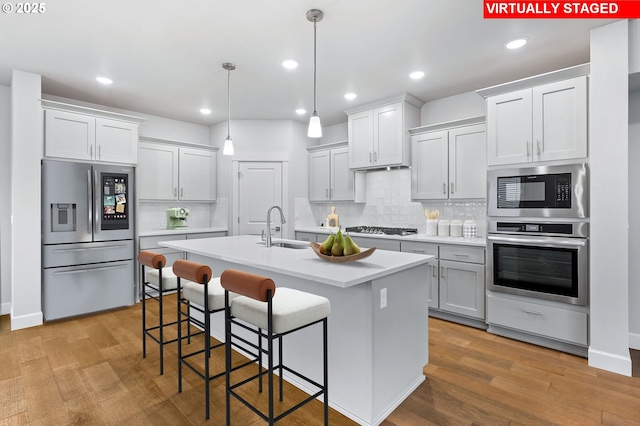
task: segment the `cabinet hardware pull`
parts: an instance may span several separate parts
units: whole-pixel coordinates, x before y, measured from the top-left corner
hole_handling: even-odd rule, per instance
[[[541,154],[540,144],[540,142],[538,139],[537,141],[537,154],[539,158]]]
[[[522,312],[533,315],[539,316],[543,316],[544,315],[540,312],[527,310],[525,309],[521,309]]]
[[[452,181],[450,184],[450,193],[453,194],[454,192],[454,184]]]
[[[446,184],[447,183],[443,182],[443,194],[447,195],[446,194]]]
[[[431,266],[433,274],[433,277],[436,278],[437,278],[437,266]]]
[[[530,142],[526,141],[527,151],[527,157],[530,157],[530,150],[529,143]]]
[[[329,190],[327,189],[325,189],[325,195],[328,199],[329,195]]]
[[[174,192],[173,190],[174,194],[174,197],[177,196],[177,187],[174,187]]]
[[[372,157],[372,152],[369,152],[369,162],[371,163],[373,162]]]
[[[425,251],[424,250],[413,249],[410,251],[414,253],[425,254]]]
[[[101,159],[101,145],[98,145],[98,159]]]
[[[377,156],[378,158],[377,153],[377,152],[374,151],[374,161],[377,162]]]
[[[469,255],[467,254],[462,254],[454,253],[454,256],[461,257],[469,257]]]
[[[330,197],[333,198],[333,188],[331,188],[329,192],[330,192]]]
[[[91,145],[90,148],[90,159],[93,159],[93,145]]]
[[[180,196],[183,197],[184,195],[184,188],[182,187],[180,191]]]
[[[445,269],[442,265],[440,268],[441,268],[441,278],[445,278]]]

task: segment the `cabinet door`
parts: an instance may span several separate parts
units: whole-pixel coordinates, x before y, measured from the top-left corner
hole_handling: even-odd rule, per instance
[[[162,144],[156,144],[140,142],[138,156],[138,163],[136,169],[136,177],[138,196],[139,200],[177,200],[178,188],[178,148]]]
[[[134,123],[106,119],[100,118],[96,118],[96,152],[95,159],[99,161],[122,163],[131,164],[137,164],[138,125]]]
[[[587,156],[587,76],[557,82],[533,88],[533,125],[534,155],[535,161],[543,161],[582,158]]]
[[[217,195],[216,179],[217,161],[217,153],[206,149],[188,148],[179,148],[179,199],[182,201],[210,201],[215,202]]]
[[[309,154],[309,201],[316,202],[328,201],[330,198],[330,150],[314,152]]]
[[[486,198],[486,133],[484,124],[480,124],[449,130],[449,199],[455,199]]]
[[[374,138],[373,133],[374,129],[373,118],[373,109],[354,114],[348,116],[348,129],[349,151],[350,168],[365,168],[373,165],[373,142]]]
[[[487,99],[487,165],[496,165],[532,162],[532,88],[518,91],[492,97]]]
[[[349,152],[347,147],[342,148],[338,148],[330,150],[331,162],[331,177],[330,196],[333,201],[352,201],[355,199],[354,184],[354,172],[349,167]]]
[[[416,200],[425,199],[446,199],[448,195],[448,156],[447,151],[448,131],[438,131],[412,136],[412,166],[411,170],[412,182],[411,187],[412,195],[412,199]],[[483,182],[487,179],[483,178]]]
[[[44,155],[48,157],[53,157],[82,160],[90,161],[94,159],[94,152],[96,133],[95,125],[96,121],[94,117],[62,111],[50,110],[45,110],[45,146]]]
[[[440,260],[440,281],[439,304],[441,310],[476,318],[484,319],[485,313],[485,290],[484,265],[473,264]]]
[[[374,127],[374,151],[373,158],[375,166],[389,166],[403,163],[404,145],[403,120],[403,103],[399,102],[389,105],[374,109],[374,115],[373,119]]]
[[[439,273],[438,275],[439,268],[439,264],[438,259],[431,259],[428,263],[430,273],[429,278],[429,282],[430,286],[429,291],[429,297],[428,304],[429,308],[439,309]]]

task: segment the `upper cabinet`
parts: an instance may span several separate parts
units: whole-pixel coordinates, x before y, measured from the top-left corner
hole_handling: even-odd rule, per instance
[[[156,139],[146,138],[139,143],[138,164],[136,171],[137,180],[138,198],[144,201],[154,200],[161,201],[193,201],[216,202],[217,196],[217,148],[211,147],[184,145],[175,144],[168,141],[160,142]]]
[[[487,162],[488,166],[585,158],[587,154],[588,137],[587,102],[587,83],[588,64],[478,91],[487,101]]]
[[[137,164],[138,126],[144,119],[125,115],[67,104],[43,100],[42,104],[45,109],[45,138],[44,153],[45,157],[50,157],[88,161],[130,164]]]
[[[309,154],[309,200],[313,202],[346,201],[365,202],[365,177],[363,173],[356,173],[349,168],[349,150],[346,142],[341,142],[308,148]]]
[[[359,106],[345,111],[348,115],[349,165],[351,169],[369,169],[385,167],[410,166],[410,142],[408,129],[419,125],[420,119],[420,110],[423,102],[409,94],[381,101]]]
[[[479,199],[486,198],[486,137],[484,116],[470,119],[421,127],[411,130],[412,182],[412,199],[417,200],[452,199]]]

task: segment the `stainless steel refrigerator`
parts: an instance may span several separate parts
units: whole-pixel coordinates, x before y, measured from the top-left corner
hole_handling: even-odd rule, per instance
[[[102,165],[50,160],[42,160],[42,243],[43,275],[42,288],[43,312],[45,321],[93,312],[135,303],[134,230],[133,166]]]

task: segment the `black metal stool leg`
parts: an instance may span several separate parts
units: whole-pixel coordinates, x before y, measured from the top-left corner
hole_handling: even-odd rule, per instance
[[[325,426],[328,426],[329,421],[329,417],[328,390],[328,322],[326,317],[323,321],[323,354],[324,384],[324,422]]]
[[[283,401],[283,346],[282,342],[283,336],[278,337],[279,347],[279,359],[278,363],[279,367],[279,401]]]
[[[142,327],[143,349],[143,358],[146,358],[146,284],[144,270],[144,265],[141,264],[141,278],[140,282],[142,283],[142,291],[143,289],[142,296]]]
[[[161,265],[158,270],[159,274],[159,326],[160,364],[160,375],[163,375],[164,371],[163,364],[164,366],[164,335],[163,331],[164,327],[163,312],[163,292],[162,269]]]
[[[182,392],[182,324],[184,320],[182,320],[182,312],[180,304],[181,292],[181,278],[177,276],[177,304],[178,326],[178,392]]]

